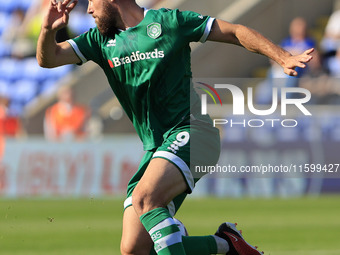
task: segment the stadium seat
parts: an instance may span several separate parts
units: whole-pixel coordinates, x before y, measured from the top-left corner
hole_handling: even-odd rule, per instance
[[[17,80],[22,78],[22,62],[19,60],[7,57],[5,58],[0,58],[0,80],[5,80],[9,82],[13,82]]]
[[[330,140],[332,135],[332,131],[335,125],[334,118],[334,114],[328,113],[330,114],[323,114],[322,116],[318,116],[318,123],[320,126],[322,134],[322,138],[326,140]]]
[[[10,104],[8,108],[8,115],[13,116],[22,116],[24,109],[24,105],[22,103],[13,101],[14,102],[10,102]]]
[[[18,7],[22,9],[27,11],[30,7],[31,6],[33,1],[31,0],[19,0],[18,3]]]
[[[10,84],[4,80],[1,80],[0,78],[0,95],[2,96],[6,96],[6,97],[8,96]]]
[[[297,127],[291,128],[287,127],[283,127],[277,130],[277,139],[280,141],[285,142],[289,142],[298,141],[300,138],[300,133],[298,128]]]
[[[11,52],[11,45],[7,43],[0,40],[0,58],[2,58],[10,56]]]
[[[7,26],[8,22],[10,19],[10,15],[8,13],[1,11],[1,6],[0,8],[0,36],[2,35]],[[1,40],[1,36],[0,38]]]
[[[304,116],[297,119],[298,123],[298,127],[300,134],[300,139],[302,139],[309,142],[318,141],[322,140],[321,139],[321,132],[320,127],[318,123],[319,122],[318,117],[319,116],[316,116],[312,118]]]
[[[18,1],[12,0],[1,0],[0,3],[0,10],[4,11],[5,12],[10,13],[15,9],[18,7]]]
[[[96,26],[94,20],[91,15],[78,11],[74,12],[70,16],[70,21],[68,26],[72,33],[72,34],[77,35],[79,35],[89,30],[89,28],[95,27]]]
[[[23,69],[22,70],[22,78],[36,81],[40,83],[44,82],[49,76],[49,70],[47,69],[45,69],[39,66],[37,61],[36,58],[32,57],[30,58],[29,58],[22,60]]]
[[[15,102],[22,104],[23,106],[27,104],[29,102],[37,95],[38,89],[38,83],[35,81],[27,80],[23,79],[17,81],[11,85],[10,90],[10,94],[9,94],[12,101]]]
[[[48,69],[44,69],[47,74],[47,78],[49,79],[53,79],[58,80],[65,77],[74,67],[73,65],[65,65],[56,68]]]
[[[340,140],[340,120],[339,116],[333,116],[333,123],[331,131],[331,137],[332,141],[336,141],[339,142]]]
[[[56,92],[59,86],[59,83],[54,79],[47,79],[46,81],[41,84],[39,93],[40,93],[41,96],[47,96],[51,95]]]
[[[246,128],[240,128],[230,127],[232,126],[231,121],[234,123],[239,123],[243,122],[243,119],[237,116],[227,115],[229,116],[225,116],[227,121],[229,122],[225,125],[223,125],[221,126],[226,135],[222,136],[224,137],[224,141],[229,142],[240,142],[246,140],[247,136],[247,132]],[[243,125],[241,125],[234,125],[239,127]]]
[[[38,83],[34,81],[26,80],[19,80],[15,82],[10,84],[7,88],[7,95],[10,100],[9,109],[9,114],[15,116],[19,116],[23,114],[24,107],[36,96],[38,89]]]

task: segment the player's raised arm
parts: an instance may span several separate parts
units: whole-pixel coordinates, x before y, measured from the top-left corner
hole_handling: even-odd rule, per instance
[[[277,45],[272,42],[268,39],[259,33],[254,30],[244,26],[243,25],[233,24],[222,20],[216,19],[212,27],[208,40],[212,41],[230,43],[238,45],[243,47],[252,52],[258,53],[266,56],[272,59],[283,67],[285,73],[292,76],[297,76],[298,73],[294,70],[297,66],[303,68],[307,65],[304,64],[308,62],[313,58],[309,55],[314,51],[314,49],[310,49],[299,55],[294,56]]]
[[[67,64],[75,64],[80,62],[80,60],[73,50],[69,43],[65,42],[57,43],[55,38],[57,31],[64,27],[68,24],[69,16],[70,13],[77,4],[78,0],[67,0],[59,1],[55,0],[51,0],[47,11],[44,17],[37,45],[37,51],[36,55],[39,65],[47,68],[51,68]]]

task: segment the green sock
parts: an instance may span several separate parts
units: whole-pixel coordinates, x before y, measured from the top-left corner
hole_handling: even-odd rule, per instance
[[[183,236],[182,239],[183,244],[186,254],[187,255],[202,255],[217,254],[217,248],[215,240],[213,236]],[[155,255],[157,254],[153,248],[149,255]]]
[[[183,236],[183,244],[185,249],[186,255],[202,255],[217,254],[217,248],[215,240],[213,236]]]
[[[146,213],[140,217],[141,222],[150,235],[154,243],[154,248],[158,255],[186,255],[182,241],[182,236],[180,231],[176,223],[171,216],[168,210],[164,208],[157,208],[147,213]]]
[[[169,213],[167,209],[163,208],[157,208],[145,214],[140,217],[142,223],[146,229],[149,233],[151,237],[154,242],[154,251],[149,254],[156,254],[155,251],[156,251],[158,255],[168,255],[172,254],[179,255],[202,255],[217,254],[217,247],[216,242],[213,236],[182,236],[178,227]]]

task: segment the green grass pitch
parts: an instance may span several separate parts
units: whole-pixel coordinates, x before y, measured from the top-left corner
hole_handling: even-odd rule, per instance
[[[190,235],[203,235],[214,233],[219,224],[224,221],[238,222],[238,227],[242,229],[246,240],[264,250],[265,254],[282,255],[340,255],[340,196],[324,196],[317,198],[277,199],[218,199],[214,198],[196,199],[187,199],[177,216],[186,226]],[[115,199],[63,199],[47,200],[43,199],[25,200],[0,199],[0,255],[52,255],[57,254],[70,255],[119,254],[119,246],[120,238],[123,200]]]

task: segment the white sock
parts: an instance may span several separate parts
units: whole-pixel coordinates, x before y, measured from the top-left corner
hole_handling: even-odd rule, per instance
[[[229,245],[227,241],[215,235],[212,236],[216,239],[215,240],[217,245],[217,254],[227,254],[225,253],[229,252]]]

